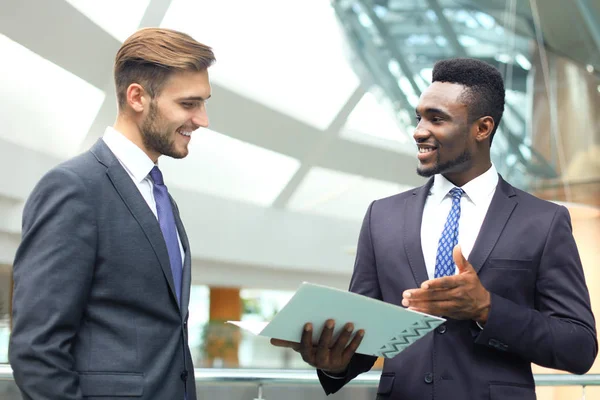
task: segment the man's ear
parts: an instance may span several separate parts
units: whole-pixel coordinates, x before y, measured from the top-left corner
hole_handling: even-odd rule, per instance
[[[494,119],[490,116],[484,116],[475,121],[474,125],[475,131],[475,140],[480,143],[489,139],[494,129],[495,125]]]
[[[146,107],[147,103],[146,95],[147,93],[144,88],[139,83],[133,83],[128,86],[126,93],[126,100],[128,105],[134,112],[139,113],[143,112]]]

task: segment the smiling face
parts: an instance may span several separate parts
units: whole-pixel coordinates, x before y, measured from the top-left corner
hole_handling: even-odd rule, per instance
[[[487,158],[483,141],[489,136],[489,117],[485,117],[472,122],[468,120],[468,107],[460,98],[466,88],[462,85],[443,82],[434,82],[428,89],[423,92],[416,110],[417,126],[414,133],[414,137],[418,148],[418,162],[417,173],[422,176],[427,177],[437,174],[442,174],[456,185],[460,186],[487,170],[490,165],[488,144]]]
[[[176,72],[171,75],[158,95],[152,99],[148,98],[148,106],[139,126],[144,151],[155,162],[161,154],[174,158],[185,158],[188,154],[188,146],[193,131],[199,128],[208,126],[208,118],[206,110],[206,100],[211,96],[211,89],[208,77],[208,72],[204,70],[199,72],[194,71]]]

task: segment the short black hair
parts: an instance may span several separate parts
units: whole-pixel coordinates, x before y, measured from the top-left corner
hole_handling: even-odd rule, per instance
[[[490,136],[490,144],[503,115],[505,102],[505,90],[502,76],[498,69],[484,61],[468,58],[455,58],[437,61],[432,72],[432,82],[445,82],[459,84],[466,86],[460,98],[468,107],[469,124],[484,116],[491,116],[496,124]]]

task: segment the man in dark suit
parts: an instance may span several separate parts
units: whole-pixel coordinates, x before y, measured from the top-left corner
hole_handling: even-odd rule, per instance
[[[433,71],[433,83],[421,96],[416,112],[418,122],[414,135],[418,150],[418,174],[431,178],[424,186],[371,203],[361,229],[350,291],[422,312],[445,317],[447,321],[392,359],[386,359],[378,389],[378,398],[401,400],[512,399],[527,400],[536,398],[531,363],[580,374],[589,370],[598,352],[595,323],[578,251],[573,238],[569,213],[564,207],[534,197],[513,187],[498,175],[490,160],[490,145],[503,113],[505,92],[501,74],[488,64],[473,59],[454,59],[437,62]],[[321,383],[327,393],[334,393],[359,374],[370,369],[377,358],[354,353],[365,333],[361,329],[349,343],[354,327],[350,322],[337,341],[332,340],[333,320],[328,320],[317,346],[311,343],[312,324],[307,324],[300,344],[272,339],[273,344],[293,348],[302,354],[305,361],[317,368]]]
[[[25,399],[143,399],[196,400],[195,383],[188,342],[187,325],[191,278],[191,254],[188,240],[175,203],[169,195],[157,163],[161,155],[177,158],[186,157],[192,131],[208,125],[205,104],[211,93],[207,69],[215,61],[212,50],[189,36],[172,30],[149,28],[138,31],[124,42],[116,56],[115,79],[119,110],[116,122],[89,151],[54,168],[41,179],[29,197],[23,213],[22,241],[14,262],[13,332],[10,339],[9,356],[16,382]]]

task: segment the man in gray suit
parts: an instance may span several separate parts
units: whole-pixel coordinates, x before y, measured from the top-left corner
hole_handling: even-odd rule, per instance
[[[433,83],[421,96],[416,112],[417,125],[413,135],[418,149],[418,174],[432,178],[423,186],[388,198],[375,201],[368,208],[360,234],[350,291],[418,311],[446,317],[447,321],[393,358],[385,360],[378,391],[378,399],[411,400],[442,400],[491,399],[532,400],[536,398],[531,363],[580,374],[591,368],[598,350],[595,322],[568,211],[564,207],[539,199],[513,187],[498,175],[490,159],[491,141],[503,114],[505,93],[501,75],[494,67],[474,59],[454,59],[437,62],[433,70]],[[273,340],[273,344],[292,348],[301,353],[304,360],[317,368],[321,384],[327,393],[334,393],[359,374],[372,368],[376,357],[354,353],[369,328],[364,327],[350,340],[354,326],[349,322],[336,341],[331,337],[335,321],[328,320],[317,346],[312,344],[312,324],[307,324],[300,343]]]
[[[215,61],[212,50],[189,36],[172,30],[149,28],[138,31],[124,42],[117,54],[114,71],[119,110],[116,122],[89,151],[54,168],[41,179],[29,197],[23,213],[22,241],[14,262],[13,332],[10,339],[9,356],[16,382],[25,399],[121,399],[196,400],[195,383],[188,342],[187,324],[191,277],[191,254],[187,237],[174,200],[170,197],[157,164],[161,155],[177,158],[186,157],[192,131],[208,125],[205,102],[211,95],[207,69]]]

